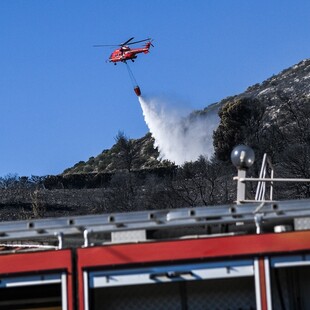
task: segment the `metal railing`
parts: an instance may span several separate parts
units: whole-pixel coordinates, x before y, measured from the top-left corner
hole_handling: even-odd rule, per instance
[[[251,177],[250,178],[246,177],[246,170],[238,169],[238,175],[233,179],[238,181],[237,190],[237,199],[236,203],[238,204],[252,202],[258,202],[273,201],[274,187],[274,182],[289,182],[296,183],[301,182],[306,183],[310,183],[310,179],[304,178],[274,178],[274,169],[270,159],[265,152],[263,159],[262,164],[260,172],[259,178],[255,178]],[[246,190],[245,183],[248,182],[258,182],[255,194],[255,199],[253,200],[246,199]],[[266,199],[266,183],[270,183],[269,194],[269,199]]]

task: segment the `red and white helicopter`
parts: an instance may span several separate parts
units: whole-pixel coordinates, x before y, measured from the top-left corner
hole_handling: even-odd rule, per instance
[[[117,62],[121,62],[126,63],[128,59],[129,61],[130,59],[133,63],[136,58],[137,58],[137,54],[141,53],[145,53],[145,54],[149,53],[149,50],[152,45],[153,47],[152,40],[149,38],[133,42],[131,42],[134,38],[134,36],[123,43],[116,45],[94,45],[94,47],[115,46],[119,46],[119,48],[113,51],[108,60],[108,61],[114,63],[116,66]],[[145,41],[149,41],[142,47],[138,48],[130,48],[129,45],[136,44],[136,43],[145,42]]]

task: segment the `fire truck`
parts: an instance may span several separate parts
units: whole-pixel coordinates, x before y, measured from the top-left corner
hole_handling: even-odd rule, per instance
[[[281,180],[266,177],[264,167],[259,178],[249,180],[243,173],[244,168],[240,165],[237,180],[239,189],[237,202],[230,205],[208,206],[167,210],[159,210],[30,220],[0,223],[0,309],[61,309],[65,310],[112,309],[220,309],[240,310],[261,309],[310,309],[310,216],[310,200],[275,201],[271,199],[265,199],[265,184]],[[258,182],[260,195],[255,201],[246,201],[243,191],[243,185],[250,181]],[[294,180],[306,183],[310,180]],[[241,151],[240,158],[244,157]]]

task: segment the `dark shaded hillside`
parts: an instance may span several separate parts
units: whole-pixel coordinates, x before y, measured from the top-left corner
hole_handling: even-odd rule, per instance
[[[68,215],[104,213],[175,208],[202,205],[209,205],[228,202],[234,199],[232,172],[232,167],[215,161],[211,162],[201,157],[197,162],[186,164],[182,167],[167,168],[141,171],[122,171],[113,173],[102,183],[95,188],[90,186],[98,176],[94,174],[86,174],[84,180],[80,178],[81,174],[68,176],[48,176],[37,182],[28,182],[23,178],[15,178],[8,186],[0,188],[0,208],[1,220],[11,220]]]

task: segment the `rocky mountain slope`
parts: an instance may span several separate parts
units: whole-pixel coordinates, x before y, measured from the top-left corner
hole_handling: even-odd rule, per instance
[[[234,97],[234,100],[238,99],[247,98],[255,99],[264,104],[265,110],[265,116],[264,121],[267,123],[278,118],[286,118],[287,110],[285,107],[288,101],[297,103],[298,102],[310,99],[310,59],[306,59],[284,70],[278,74],[271,77],[259,84],[259,83],[249,87],[245,92]],[[222,104],[226,103],[225,99]]]
[[[291,98],[310,98],[310,59],[306,59],[293,66],[288,68],[266,80],[260,84],[256,84],[248,88],[244,93],[239,95],[240,96],[253,97],[266,100],[274,104],[279,103],[280,99],[279,96],[279,92]]]
[[[221,110],[226,106],[236,105],[236,102],[251,100],[254,105],[258,105],[264,110],[260,120],[265,126],[269,126],[274,120],[286,122],[287,108],[287,101],[294,102],[300,102],[310,98],[310,59],[306,59],[293,66],[286,69],[262,82],[249,87],[246,91],[238,95],[226,98],[219,102],[211,105],[200,111],[196,111],[187,117],[192,118],[198,117],[202,118],[206,117],[211,110]],[[159,152],[154,146],[154,140],[149,132],[145,136],[139,139],[131,139],[127,138],[127,145],[125,145],[125,150],[117,143],[109,150],[105,150],[100,154],[85,161],[81,161],[72,167],[65,170],[63,174],[88,173],[101,173],[112,172],[124,169],[131,169],[136,170],[160,167],[170,165],[171,163],[161,161]],[[126,160],[126,155],[131,162],[129,166],[121,162]],[[220,114],[221,118],[220,129],[223,124],[223,114]],[[214,149],[218,149],[217,144]],[[238,142],[233,139],[232,142]]]
[[[271,156],[276,163],[285,162],[289,160],[286,155],[294,149],[300,153],[302,147],[305,157],[310,140],[309,130],[310,120],[310,60],[307,59],[285,70],[261,83],[250,87],[243,93],[236,96],[224,99],[221,103],[220,116],[221,120],[217,129],[214,134],[214,145],[217,158],[227,160],[233,147],[237,144],[242,143],[248,144],[253,147],[256,152],[258,157],[262,157],[262,153],[266,152]],[[290,158],[290,162],[294,159]]]
[[[128,139],[123,133],[119,133],[117,137],[115,138],[116,142],[111,148],[112,149],[105,150],[100,154],[94,157],[90,157],[86,162],[82,161],[76,164],[71,168],[66,169],[63,174],[88,173],[107,173],[125,169],[134,170],[145,169],[162,166],[163,164],[159,159],[159,152],[154,146],[154,141],[150,133],[139,139]]]

